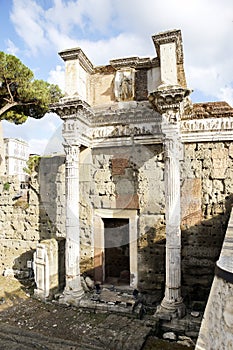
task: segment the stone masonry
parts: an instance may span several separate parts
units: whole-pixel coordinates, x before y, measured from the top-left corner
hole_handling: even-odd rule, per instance
[[[19,181],[13,176],[1,176],[0,181],[0,216],[1,236],[0,255],[1,259],[0,270],[2,274],[4,270],[12,269],[19,270],[27,270],[27,261],[32,260],[34,251],[37,243],[40,239],[39,224],[39,203],[37,194],[32,190],[21,190]],[[23,194],[18,200],[16,196],[23,192]]]
[[[157,311],[168,313],[172,317],[182,317],[185,312],[185,306],[200,310],[204,309],[209,293],[214,274],[214,268],[219,256],[229,217],[232,201],[233,145],[233,110],[226,102],[217,102],[192,104],[187,87],[183,65],[182,40],[180,30],[153,35],[157,57],[151,59],[135,57],[111,60],[107,66],[94,67],[80,48],[65,50],[59,54],[66,64],[66,96],[51,109],[63,119],[64,155],[48,158],[42,158],[39,173],[40,192],[33,213],[37,226],[30,231],[28,227],[8,230],[14,235],[17,230],[24,233],[30,243],[30,232],[35,232],[31,250],[37,248],[40,263],[35,267],[38,289],[44,295],[52,296],[59,289],[63,291],[62,302],[76,304],[83,295],[81,276],[89,276],[97,283],[108,283],[116,285],[126,285],[128,289],[140,291],[146,304],[153,307],[162,306]],[[2,221],[4,226],[13,205],[8,194],[8,202],[3,204]],[[30,204],[24,211],[22,223],[27,223],[29,212],[33,208]],[[42,275],[49,276],[45,294],[43,290]],[[53,266],[51,248],[60,263]],[[43,256],[49,267],[48,271],[41,260]],[[48,243],[49,239],[56,240],[58,244]],[[56,265],[58,277],[54,279]],[[6,257],[3,251],[2,260]]]

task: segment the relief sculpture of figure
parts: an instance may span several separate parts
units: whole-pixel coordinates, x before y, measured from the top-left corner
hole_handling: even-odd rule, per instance
[[[127,77],[128,76],[123,75],[120,85],[120,96],[121,100],[127,100],[131,98],[132,98],[132,79]]]

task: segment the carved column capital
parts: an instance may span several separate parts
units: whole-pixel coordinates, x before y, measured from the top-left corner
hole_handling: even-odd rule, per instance
[[[92,117],[93,116],[93,112],[89,104],[86,102],[78,98],[74,98],[64,97],[59,102],[50,105],[50,111],[55,113],[59,115],[61,119],[65,121],[66,119],[71,117],[72,115],[72,119],[75,119],[75,116],[79,116],[84,114],[87,119]]]
[[[64,150],[66,155],[66,161],[69,162],[78,161],[79,154],[80,152],[80,148],[81,144],[77,143],[73,144],[65,143],[63,143]]]
[[[165,120],[169,123],[175,123],[180,120],[180,117],[183,112],[184,108],[187,108],[188,104],[187,98],[192,90],[182,88],[179,85],[175,86],[161,85],[156,91],[152,92],[149,96],[149,100],[152,104],[157,112],[164,116]]]

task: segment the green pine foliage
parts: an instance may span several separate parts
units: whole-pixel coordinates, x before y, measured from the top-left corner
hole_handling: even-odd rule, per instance
[[[4,119],[17,124],[22,124],[29,117],[38,119],[42,118],[49,109],[50,104],[58,102],[62,95],[61,91],[57,85],[50,84],[42,80],[38,80],[34,79],[33,72],[20,61],[17,57],[0,51],[0,120]]]

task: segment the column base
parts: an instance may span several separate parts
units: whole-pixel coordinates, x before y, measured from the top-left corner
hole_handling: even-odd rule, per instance
[[[160,318],[161,319],[170,320],[176,318],[180,319],[184,317],[186,313],[186,308],[184,304],[182,298],[180,301],[176,302],[172,302],[168,301],[165,299],[163,299],[163,300],[159,306],[158,306],[156,311],[155,316]]]
[[[84,293],[83,289],[77,290],[67,290],[65,289],[63,293],[60,297],[59,299],[59,303],[69,305],[79,306],[80,300],[83,297]]]

